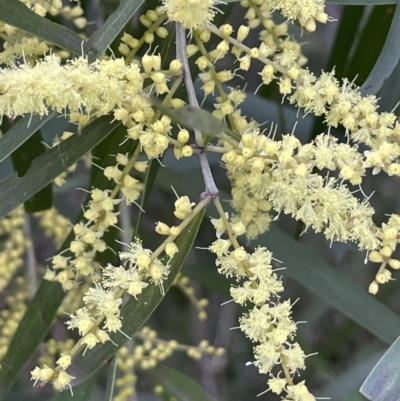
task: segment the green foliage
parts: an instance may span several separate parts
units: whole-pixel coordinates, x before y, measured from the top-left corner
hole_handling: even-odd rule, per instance
[[[96,49],[96,52],[89,55],[89,61],[92,62],[96,59],[102,56],[107,49],[114,40],[121,32],[122,29],[132,17],[142,4],[143,4],[144,0],[131,0],[127,1],[121,1],[119,6],[111,15],[103,25],[97,30],[93,34],[90,38],[88,43]]]
[[[400,329],[400,317],[370,295],[365,293],[365,290],[353,282],[343,274],[330,266],[321,258],[300,243],[289,236],[274,226],[269,232],[263,235],[261,241],[268,244],[270,248],[279,260],[284,260],[287,267],[285,273],[303,285],[310,291],[314,292],[317,296],[353,320],[359,325],[365,328],[375,336],[386,343],[390,344],[395,340]]]
[[[165,396],[169,397],[173,397],[179,400],[186,401],[213,401],[213,399],[194,381],[187,376],[171,368],[164,366],[160,366],[150,372],[150,377],[157,383],[163,387]]]
[[[400,336],[396,340],[386,352],[373,369],[363,384],[360,390],[361,393],[370,400],[385,401],[395,401],[398,397],[400,389],[399,380],[399,374],[398,363],[400,355]]]
[[[1,21],[13,26],[19,28],[28,33],[50,42],[66,50],[78,55],[87,55],[98,50],[90,45],[77,34],[64,26],[56,24],[38,15],[27,8],[24,4],[17,0],[0,0],[0,9]]]
[[[50,113],[49,115],[41,117],[36,115],[34,116],[28,116],[21,118],[17,122],[9,128],[4,136],[0,138],[0,162],[3,161],[24,143],[41,128],[44,124],[50,120],[55,117],[56,113]]]
[[[118,122],[110,123],[113,118],[106,116],[95,122],[84,130],[84,134],[80,136],[75,136],[70,138],[36,158],[34,160],[31,167],[23,177],[14,174],[0,182],[0,216],[4,216],[18,205],[24,202],[54,180],[59,175],[79,160],[83,156],[114,130],[118,126]]]
[[[379,130],[381,122],[373,130],[373,141],[354,140],[354,128],[343,129],[343,118],[331,129],[339,144],[358,144],[361,167],[352,155],[340,165],[340,150],[332,158],[338,165],[319,168],[314,158],[300,162],[301,147],[326,129],[327,113],[319,113],[305,103],[306,114],[294,134],[302,141],[287,158],[283,153],[283,140],[277,148],[269,152],[242,138],[268,119],[267,138],[279,142],[297,121],[299,100],[287,94],[291,102],[282,101],[283,81],[288,78],[290,90],[296,91],[305,83],[292,77],[282,61],[295,36],[299,42],[313,41],[316,36],[299,36],[298,24],[311,31],[316,20],[296,21],[286,36],[286,25],[270,20],[259,27],[255,20],[264,18],[261,12],[252,18],[258,33],[248,37],[249,46],[237,40],[237,32],[227,34],[229,27],[219,27],[243,15],[235,12],[240,4],[231,4],[215,17],[216,28],[205,23],[205,28],[212,38],[208,41],[201,36],[204,32],[187,26],[192,31],[185,39],[201,38],[208,52],[204,56],[202,48],[191,48],[195,56],[189,59],[191,65],[173,68],[169,62],[186,52],[178,47],[174,29],[186,34],[178,20],[165,24],[166,20],[174,18],[169,14],[160,18],[161,12],[152,10],[157,3],[142,0],[101,1],[103,7],[112,12],[102,24],[90,24],[83,31],[87,40],[75,31],[69,11],[46,9],[47,19],[17,0],[0,0],[0,21],[19,29],[14,43],[10,40],[5,25],[0,25],[1,41],[5,49],[18,45],[24,38],[45,40],[57,52],[65,49],[74,56],[85,56],[90,63],[110,57],[119,59],[121,53],[126,59],[117,67],[120,81],[146,88],[142,91],[149,97],[135,98],[132,87],[126,84],[124,98],[107,115],[90,107],[90,95],[83,103],[78,117],[84,120],[73,120],[70,110],[65,110],[65,116],[78,125],[77,133],[49,150],[44,144],[62,134],[63,123],[46,133],[46,124],[64,116],[49,109],[47,116],[21,115],[18,119],[3,113],[0,138],[0,161],[5,172],[9,167],[15,171],[0,182],[0,221],[1,252],[7,251],[7,238],[17,229],[9,223],[9,232],[1,226],[12,220],[10,213],[24,203],[26,222],[20,223],[37,248],[52,248],[44,240],[30,214],[50,209],[54,204],[74,215],[75,229],[83,221],[82,227],[94,231],[106,219],[106,208],[99,213],[102,217],[87,217],[93,205],[93,194],[97,188],[112,204],[113,217],[120,219],[99,230],[92,242],[104,241],[103,252],[90,248],[91,242],[79,255],[90,259],[90,271],[85,275],[75,265],[63,281],[58,278],[63,269],[56,266],[35,289],[32,278],[41,277],[51,262],[44,259],[55,255],[54,249],[23,265],[16,275],[31,275],[31,299],[14,323],[15,333],[7,339],[4,356],[0,359],[0,399],[9,399],[27,388],[27,366],[33,371],[42,347],[55,334],[64,339],[69,336],[74,339],[72,364],[65,370],[72,376],[73,399],[67,385],[62,393],[50,394],[53,401],[88,400],[97,391],[96,382],[107,401],[116,400],[117,388],[122,383],[119,350],[148,321],[157,330],[157,338],[165,347],[172,342],[158,338],[178,338],[182,342],[199,342],[198,335],[205,327],[216,333],[216,341],[229,347],[228,331],[233,345],[221,363],[210,359],[197,365],[203,374],[222,382],[229,400],[250,399],[266,387],[266,378],[257,379],[251,367],[244,370],[244,363],[257,359],[246,340],[228,329],[238,326],[237,315],[242,314],[241,327],[255,306],[273,308],[290,297],[288,311],[298,297],[307,299],[293,308],[296,320],[307,320],[314,331],[312,335],[300,326],[296,338],[305,353],[320,352],[320,356],[307,360],[306,380],[314,388],[329,381],[341,388],[345,374],[382,348],[382,343],[393,344],[369,375],[360,391],[371,401],[395,401],[398,394],[399,344],[400,317],[398,315],[399,292],[395,282],[381,288],[378,298],[366,293],[370,282],[381,285],[378,275],[389,272],[388,267],[398,257],[391,253],[377,269],[364,270],[362,258],[350,246],[328,248],[311,230],[313,225],[287,209],[291,200],[295,200],[295,178],[313,174],[314,180],[305,189],[304,200],[322,215],[326,204],[307,192],[316,188],[317,173],[326,178],[326,169],[336,180],[331,189],[343,189],[343,202],[351,196],[360,200],[356,207],[343,214],[341,204],[336,205],[344,226],[359,218],[359,226],[370,220],[362,220],[361,214],[370,200],[358,192],[359,184],[366,194],[377,188],[377,195],[371,200],[378,217],[373,220],[375,234],[382,228],[375,220],[389,221],[384,215],[398,209],[397,183],[373,180],[375,169],[382,169],[381,175],[400,175],[388,169],[399,164],[398,156],[382,158],[381,164],[370,165],[366,150],[378,152],[384,132]],[[361,86],[361,95],[378,94],[390,100],[382,100],[383,110],[391,110],[400,98],[400,7],[394,11],[395,0],[327,0],[328,3],[345,5],[329,55],[320,43],[314,52],[325,54],[327,61],[316,60],[318,69],[327,64],[329,71],[335,69],[337,79],[349,78]],[[60,317],[60,305],[67,298],[69,279],[71,286],[92,281],[92,289],[108,291],[105,268],[122,266],[129,271],[129,262],[123,263],[122,241],[126,245],[138,238],[156,255],[150,263],[160,260],[171,269],[163,282],[150,274],[139,278],[139,284],[145,284],[135,296],[130,287],[121,287],[109,303],[120,301],[117,317],[122,323],[121,329],[106,331],[107,318],[100,313],[87,333],[78,324],[71,336],[62,323],[68,320],[65,314]],[[279,284],[282,275],[286,293],[256,304],[248,298],[236,310],[216,312],[217,306],[233,297],[246,279],[250,289],[262,285],[255,266],[243,264],[241,275],[230,272],[221,262],[231,251],[216,256],[206,250],[215,239],[211,225],[202,224],[205,214],[216,214],[208,208],[182,213],[182,231],[172,235],[178,224],[173,216],[173,203],[188,195],[189,211],[194,207],[190,202],[213,201],[221,218],[224,216],[219,208],[218,198],[227,202],[223,204],[232,222],[212,223],[224,225],[220,235],[229,240],[239,260],[243,250],[249,263],[258,246],[266,247],[278,260],[271,261],[271,286]],[[184,366],[185,374],[163,364],[151,369],[142,365],[139,357],[125,370],[129,374],[141,369],[163,392],[157,392],[161,400],[212,401],[213,398],[189,376],[198,376],[192,363],[174,354],[173,366]],[[271,221],[268,231],[250,242],[229,231],[238,221],[250,228],[246,216],[241,216],[235,203],[242,192],[244,206],[252,206],[258,213],[257,198],[263,192],[270,203],[261,210],[266,215],[279,216],[287,213],[295,219],[285,217],[278,222]],[[92,167],[78,167],[76,176],[90,194],[80,211],[82,202],[64,188],[53,188],[53,181],[90,152],[92,157]],[[238,100],[232,112],[219,118],[224,103],[234,98],[233,88],[244,86],[237,69],[241,69],[250,88],[243,105]],[[9,287],[1,283],[8,281],[0,274],[0,304],[7,312],[1,316],[0,328],[11,313],[10,294],[18,293],[11,277]],[[293,198],[279,205],[269,191],[271,186],[289,182],[293,188]],[[22,52],[1,71],[17,70],[26,61],[26,69],[44,55]],[[280,56],[260,54],[256,37],[261,30],[271,40],[271,48],[280,46]],[[258,172],[251,169],[262,159],[275,182],[260,179],[259,192],[250,192]],[[195,296],[200,293],[204,300],[209,298],[211,323],[193,323],[193,309],[197,314],[204,306]],[[200,108],[191,105],[187,95],[195,90],[188,78],[188,73],[194,81],[199,101],[203,97],[208,81],[215,84]],[[157,363],[164,359],[156,354],[166,349],[152,349],[150,342],[130,344],[133,356],[141,346]],[[74,261],[75,255],[71,243],[79,237],[72,231],[65,240],[59,254]],[[83,342],[87,335],[105,331],[110,338],[92,348]],[[343,167],[374,169],[364,171],[362,185],[344,174]],[[183,141],[176,132],[184,127],[191,131],[199,131],[204,139],[200,150],[193,134]],[[253,95],[261,79],[278,78],[278,86]],[[93,1],[82,1],[82,13],[102,18]],[[341,400],[361,400],[355,380]],[[371,261],[379,263],[384,246],[367,248]],[[185,292],[180,284],[181,275],[189,276],[197,290]],[[218,68],[234,72],[232,81],[214,78]],[[139,67],[135,82],[128,82],[126,65]],[[130,202],[123,179],[141,194]],[[236,49],[236,57],[223,61],[225,45]],[[283,362],[285,380],[293,375],[295,383],[302,382]],[[242,187],[235,187],[238,171],[245,171]],[[232,182],[228,183],[220,168],[221,157]],[[229,158],[244,157],[234,169],[229,166]],[[177,254],[167,255],[166,246],[176,244]],[[102,298],[91,304],[79,302],[93,312]],[[192,357],[209,346],[192,346]],[[283,165],[299,165],[285,176]],[[8,94],[7,82],[1,84],[0,97]],[[249,61],[250,70],[238,68],[240,62]],[[104,102],[111,95],[104,80]],[[171,101],[180,99],[186,105],[176,108]],[[317,231],[324,231],[330,218],[326,218]],[[123,207],[127,207],[128,221],[122,221]],[[64,351],[59,350],[51,355],[55,362]],[[383,142],[395,148],[398,144],[392,136],[391,142]],[[119,183],[111,174],[116,172],[123,177]],[[67,312],[72,322],[77,309]],[[262,226],[262,217],[250,217]],[[32,250],[27,242],[24,245],[31,258]],[[268,32],[268,24],[275,26],[273,35]],[[276,132],[270,122],[280,121]],[[12,265],[6,257],[2,263],[5,266]],[[160,135],[167,143],[163,151]],[[272,78],[265,71],[272,67]],[[137,170],[131,178],[129,168]],[[155,68],[160,53],[160,68]],[[180,215],[175,202],[175,217]],[[263,340],[253,341],[256,348]],[[206,63],[203,72],[197,66]],[[209,366],[221,366],[215,372]],[[214,192],[214,178],[219,193]],[[226,3],[238,3],[237,0],[226,0]],[[75,295],[81,300],[85,292]],[[376,6],[368,13],[368,6]]]

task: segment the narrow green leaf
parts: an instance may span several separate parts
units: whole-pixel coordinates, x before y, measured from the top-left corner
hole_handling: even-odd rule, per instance
[[[326,3],[338,4],[351,5],[379,5],[396,4],[398,0],[325,0]],[[224,0],[225,3],[238,2],[241,0]]]
[[[4,136],[0,138],[0,162],[4,161],[7,157],[24,143],[38,130],[48,121],[56,116],[56,112],[52,112],[45,116],[41,117],[38,115],[28,116],[21,118],[6,132]]]
[[[331,266],[313,252],[273,225],[269,231],[258,238],[258,242],[273,252],[275,257],[282,261],[287,268],[284,272],[293,278],[319,297],[383,341],[390,344],[396,339],[400,331],[400,317],[367,292]]]
[[[40,286],[23,317],[16,331],[8,348],[7,353],[2,360],[2,367],[0,370],[0,399],[5,396],[7,392],[17,378],[20,370],[33,354],[38,344],[43,341],[47,334],[53,321],[54,317],[66,294],[60,285],[42,279]],[[72,163],[79,158],[103,139],[119,126],[121,122],[110,123],[112,116],[100,118],[85,128],[80,136],[76,135],[64,141],[57,147],[53,148],[40,158],[55,150],[58,158],[55,163],[68,160]],[[62,250],[66,249],[73,238],[74,234],[70,233],[63,245]],[[33,166],[23,178],[27,177]],[[2,186],[2,182],[0,182],[0,189]],[[75,141],[70,141],[75,137]]]
[[[46,152],[46,148],[43,142],[43,138],[40,129],[27,141],[18,148],[12,155],[12,159],[14,167],[19,177],[24,176],[29,169],[34,159],[38,157]],[[50,183],[30,198],[24,202],[24,207],[26,212],[31,213],[42,211],[51,208],[53,203],[53,197],[52,184]]]
[[[161,104],[158,99],[154,98],[153,100],[156,105],[156,107],[173,119],[174,122],[190,129],[198,129],[204,134],[214,136],[221,134],[225,128],[225,124],[213,116],[208,111],[188,105],[175,109],[166,106]]]
[[[386,352],[375,366],[361,386],[360,391],[368,400],[375,401],[398,401],[400,396],[400,336],[396,340]]]
[[[112,123],[113,115],[102,117],[95,121],[83,130],[82,135],[74,135],[34,160],[30,169],[24,176],[19,178],[16,173],[10,176],[0,182],[0,216],[3,216],[28,199],[51,182],[60,174],[80,159],[85,154],[111,133],[120,123],[116,121]]]
[[[117,364],[117,360],[116,355],[114,355],[109,362],[109,364],[107,376],[106,397],[105,398],[106,401],[112,401],[115,387],[116,373]]]
[[[203,190],[204,190],[204,183],[202,179],[201,173],[198,168],[190,168],[181,171],[175,170],[168,167],[160,169],[157,178],[157,186],[162,189],[166,191],[171,192],[171,187],[180,195],[185,194],[189,196],[193,194],[197,194]],[[185,178],[190,177],[190,180]],[[181,169],[184,169],[183,165]]]
[[[65,294],[60,285],[43,280],[35,296],[31,301],[29,305],[28,310],[24,315],[10,344],[7,353],[2,360],[2,368],[0,371],[0,399],[4,397],[17,377],[19,372],[27,361],[33,354],[37,345],[44,339],[49,329],[56,312],[63,299]]]
[[[137,216],[135,228],[134,233],[135,236],[139,235],[139,231],[141,222],[141,219],[143,215],[143,210],[145,210],[145,206],[152,189],[158,173],[160,169],[162,159],[158,160],[153,159],[149,161],[150,164],[146,172],[144,183],[144,187],[142,193],[140,205]]]
[[[369,5],[373,6],[378,5],[383,5],[396,4],[398,0],[326,0],[326,3],[338,4],[351,5]]]
[[[369,94],[376,94],[382,86],[384,81],[389,77],[396,66],[400,58],[400,7],[397,6],[391,23],[389,32],[382,50],[372,70],[360,89],[362,95],[365,96]]]
[[[0,0],[0,20],[6,23],[47,41],[75,54],[82,55],[87,55],[95,49],[88,44],[88,42],[83,39],[76,33],[64,26],[54,23],[47,19],[38,15],[32,11],[22,2],[18,0]]]
[[[169,367],[160,365],[153,369],[145,372],[152,380],[156,384],[160,384],[164,390],[170,397],[180,401],[215,401],[204,389],[191,378]]]
[[[107,20],[104,25],[92,34],[89,40],[88,44],[96,49],[96,53],[89,53],[89,62],[92,62],[104,54],[108,47],[121,31],[126,24],[132,17],[141,5],[143,4],[144,0],[131,0],[127,1],[121,1],[119,6]]]
[[[173,122],[189,129],[197,129],[206,137],[215,137],[223,133],[225,133],[234,139],[240,142],[240,136],[232,131],[228,129],[226,125],[215,117],[210,112],[189,105],[174,109],[163,105],[158,99],[153,97],[152,100],[156,107],[171,118]]]
[[[126,335],[131,336],[142,326],[154,311],[163,298],[160,288],[153,285],[148,285],[143,291],[138,300],[132,297],[129,300],[123,307],[121,312],[122,322],[122,330]],[[127,340],[126,336],[118,332],[109,336],[116,345],[111,342],[97,345],[94,349],[87,351],[83,357],[82,353],[78,354],[74,360],[68,371],[72,376],[76,377],[72,384],[79,383],[95,372],[115,354],[124,344]],[[204,215],[204,210],[198,214],[181,234],[175,242],[179,251],[172,260],[170,266],[170,273],[167,279],[163,283],[164,291],[168,291],[192,247]]]
[[[400,97],[400,63],[398,63],[394,70],[393,70],[391,74],[384,82],[382,86],[377,95],[377,98],[379,98],[379,108],[380,112],[392,112],[396,107],[398,100]]]
[[[93,394],[93,389],[95,386],[98,374],[94,374],[86,380],[73,388],[73,394],[72,396],[69,387],[63,391],[58,393],[53,397],[52,401],[88,401]]]
[[[380,54],[383,47],[389,31],[394,13],[394,6],[378,6],[373,8],[372,12],[369,14],[368,19],[361,34],[352,58],[345,74],[350,80],[354,80],[356,84],[360,86],[364,83],[371,72]],[[361,59],[363,63],[359,63]]]
[[[345,76],[344,71],[349,59],[349,56],[358,32],[361,21],[364,13],[365,7],[360,7],[346,6],[343,11],[334,44],[328,62],[328,70],[335,69],[335,75],[338,79],[342,79]],[[323,131],[321,129],[318,133]]]

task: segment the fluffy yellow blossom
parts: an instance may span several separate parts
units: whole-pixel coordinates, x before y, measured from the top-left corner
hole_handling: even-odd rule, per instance
[[[283,16],[290,20],[297,20],[307,31],[313,31],[316,29],[316,25],[315,21],[326,23],[328,19],[327,15],[324,11],[324,0],[286,0],[282,1],[276,0],[266,0],[268,1],[253,3],[260,4],[261,2],[261,9],[266,8],[280,10]],[[257,21],[256,14],[250,11],[246,15],[247,18],[252,21],[251,26],[255,28],[257,25]],[[241,2],[244,6],[250,3],[246,0]]]
[[[244,248],[230,242],[230,240],[217,239],[208,249],[217,255],[216,263],[219,272],[229,278],[234,277],[239,285],[231,287],[230,291],[233,301],[243,306],[249,305],[249,312],[245,313],[239,318],[240,328],[254,344],[254,362],[247,363],[256,366],[261,374],[266,374],[271,377],[268,383],[270,390],[278,394],[287,391],[288,399],[299,400],[304,398],[291,398],[295,393],[296,389],[301,387],[301,391],[309,393],[303,382],[293,386],[289,387],[292,382],[290,375],[294,375],[297,371],[304,368],[305,356],[298,343],[292,342],[297,327],[291,316],[291,305],[290,301],[279,302],[279,293],[283,291],[282,283],[271,267],[272,255],[266,248],[258,247],[251,253],[246,252]],[[277,365],[282,365],[286,377],[281,379],[273,376],[272,369]],[[224,219],[212,222],[219,236],[221,232]]]
[[[77,58],[63,66],[59,57],[51,54],[40,61],[33,67],[27,65],[6,69],[0,69],[0,116],[6,115],[11,117],[21,115],[35,113],[41,115],[47,115],[50,108],[62,113],[67,109],[72,112],[79,112],[84,106],[87,112],[96,111],[102,114],[107,114],[123,101],[127,95],[132,96],[142,91],[143,79],[140,74],[138,66],[134,64],[126,65],[123,59],[107,59],[89,64],[86,58]]]
[[[204,24],[211,21],[215,17],[215,12],[213,8],[214,0],[164,0],[163,4],[168,17],[171,21],[180,22],[186,29],[194,29],[200,26],[204,26]]]

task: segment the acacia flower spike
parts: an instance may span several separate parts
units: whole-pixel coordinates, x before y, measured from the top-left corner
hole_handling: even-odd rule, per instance
[[[184,27],[180,23],[176,23],[176,49],[177,57],[180,61],[181,59],[185,82],[188,94],[190,104],[195,107],[199,107],[190,71],[186,49],[186,39]],[[204,195],[213,198],[219,197],[219,192],[212,175],[206,154],[205,152],[199,152],[199,158],[203,177],[206,189]],[[195,129],[195,136],[196,144],[201,148],[203,144],[201,133],[200,131]]]

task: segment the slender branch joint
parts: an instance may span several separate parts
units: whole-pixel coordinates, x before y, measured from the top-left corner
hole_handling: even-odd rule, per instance
[[[186,32],[184,28],[180,23],[176,23],[176,57],[181,60],[182,63],[184,80],[187,90],[189,101],[191,106],[199,108],[199,104],[196,95],[192,79],[190,72],[188,59],[186,51]],[[200,198],[204,199],[208,197],[211,199],[215,199],[219,197],[219,192],[212,175],[205,150],[203,143],[202,133],[198,130],[194,129],[196,145],[199,152],[199,158],[204,182],[206,187]]]

